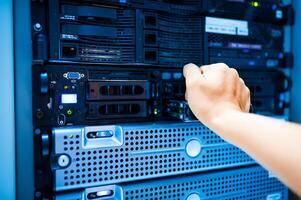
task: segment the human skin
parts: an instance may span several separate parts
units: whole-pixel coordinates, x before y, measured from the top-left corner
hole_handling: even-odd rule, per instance
[[[184,65],[183,73],[186,80],[186,92],[185,96],[192,111],[197,118],[205,125],[218,134],[227,141],[237,146],[243,150],[283,181],[289,187],[301,197],[301,126],[297,124],[249,113],[250,103],[250,92],[236,70],[222,63],[199,67],[193,64]]]

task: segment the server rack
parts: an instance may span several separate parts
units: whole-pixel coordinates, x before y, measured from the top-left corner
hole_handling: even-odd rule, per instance
[[[19,28],[15,28],[19,30],[20,27],[17,27]],[[25,70],[28,69],[28,65],[26,69],[25,67]],[[17,43],[20,44],[19,40]],[[21,189],[21,187],[18,188]],[[25,14],[26,16],[26,11]],[[23,12],[22,14],[24,14]],[[28,45],[27,47],[29,47]],[[30,99],[29,97],[28,99]],[[19,121],[18,123],[20,123]],[[21,143],[20,145],[22,145]],[[20,4],[19,3],[19,5],[20,5]],[[24,4],[23,3],[23,5],[24,5]],[[27,16],[28,18],[28,15]],[[18,53],[18,50],[17,51]],[[20,65],[19,64],[19,66],[20,66]],[[19,103],[19,105],[20,105],[20,104]],[[23,140],[22,139],[22,141],[23,141]],[[30,171],[30,170],[29,169],[29,171]],[[38,194],[37,193],[37,195],[38,195]]]

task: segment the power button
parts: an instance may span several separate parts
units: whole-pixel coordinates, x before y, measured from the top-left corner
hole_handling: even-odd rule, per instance
[[[200,154],[201,150],[201,144],[198,140],[194,139],[192,140],[191,140],[187,143],[186,148],[186,153],[191,157],[196,157]]]

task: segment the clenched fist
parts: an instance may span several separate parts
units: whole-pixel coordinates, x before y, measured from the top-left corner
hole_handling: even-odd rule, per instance
[[[184,76],[186,80],[186,99],[192,111],[199,120],[210,128],[215,118],[221,116],[230,111],[234,111],[249,112],[250,104],[250,92],[236,70],[227,66],[226,64],[220,63],[199,67],[193,64],[187,64],[184,68]]]

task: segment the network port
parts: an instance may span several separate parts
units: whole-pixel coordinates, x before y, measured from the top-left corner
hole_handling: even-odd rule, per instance
[[[169,100],[168,102],[167,100],[166,106],[165,113],[169,116],[179,119],[186,122],[187,121],[192,121],[196,120],[196,118],[190,109],[188,104],[186,101],[174,100]]]
[[[163,84],[163,90],[165,93],[165,94],[164,98],[169,99],[173,98],[180,99],[184,99],[185,91],[185,86],[184,82],[180,81],[182,82],[167,82]]]

